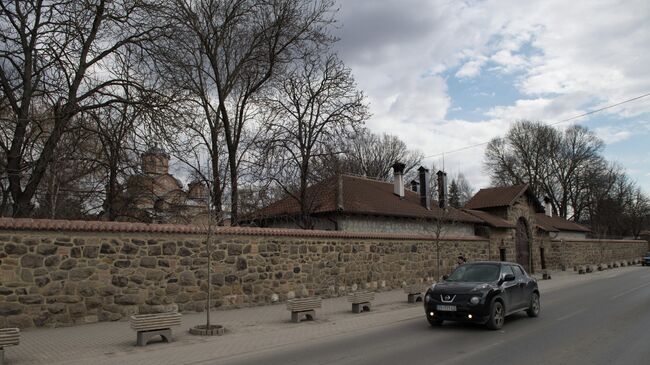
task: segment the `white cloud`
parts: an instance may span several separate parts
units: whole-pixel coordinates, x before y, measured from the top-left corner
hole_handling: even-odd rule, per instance
[[[461,1],[397,0],[357,0],[341,2],[339,52],[354,73],[360,86],[369,97],[373,117],[368,124],[374,131],[396,133],[413,148],[418,148],[428,154],[451,150],[483,141],[503,133],[513,120],[527,119],[555,122],[650,91],[650,51],[650,2],[643,0],[616,1],[606,0],[595,2],[590,0],[529,2],[513,0]],[[512,78],[513,85],[524,97],[507,103],[498,97],[488,99],[501,100],[501,104],[479,106],[485,111],[483,121],[473,122],[447,119],[452,105],[466,109],[460,99],[458,104],[450,99],[446,77],[472,79],[485,73]],[[457,163],[475,185],[487,183],[481,167],[482,147],[446,156],[446,162],[458,159]],[[635,102],[605,111],[619,117],[638,117],[650,112],[650,102]],[[599,126],[598,133],[610,144],[628,138],[627,131]],[[470,98],[494,90],[480,89],[461,97]]]
[[[595,129],[597,136],[603,140],[607,144],[612,144],[620,142],[628,139],[632,136],[632,132],[627,130],[621,130],[617,128],[613,127],[600,127]]]
[[[598,137],[602,139],[607,144],[612,144],[627,140],[633,137],[637,137],[650,134],[650,122],[646,121],[636,121],[638,122],[621,124],[613,126],[604,126],[595,128],[594,130]]]
[[[469,78],[477,76],[480,72],[487,59],[483,57],[481,58],[466,62],[456,73],[455,76],[460,78],[469,77]]]

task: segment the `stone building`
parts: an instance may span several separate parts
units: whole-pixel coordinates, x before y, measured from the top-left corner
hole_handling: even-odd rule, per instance
[[[532,272],[547,267],[546,257],[551,241],[576,240],[585,240],[590,230],[581,225],[556,216],[552,216],[550,204],[544,207],[540,202],[527,184],[481,189],[464,205],[464,212],[471,214],[483,220],[482,224],[477,225],[477,234],[487,237],[499,250],[499,260],[517,261],[528,270]]]
[[[489,259],[516,261],[532,272],[547,267],[546,258],[551,241],[574,240],[585,240],[590,230],[581,225],[556,216],[552,216],[550,207],[544,207],[527,184],[482,189],[473,196],[461,210],[448,206],[446,173],[439,171],[437,175],[438,191],[437,200],[432,201],[429,186],[429,171],[422,166],[418,171],[420,180],[411,183],[412,189],[405,189],[403,178],[404,165],[397,163],[394,167],[394,179],[392,183],[353,176],[343,174],[311,186],[307,190],[307,227],[301,206],[296,198],[286,197],[244,218],[240,223],[253,226],[281,228],[303,228],[340,231],[415,234],[429,234],[443,238],[456,237],[484,237],[490,241]]]
[[[483,221],[458,209],[450,207],[443,209],[440,204],[431,201],[431,194],[425,188],[418,191],[405,189],[403,178],[404,164],[395,164],[395,184],[357,176],[341,174],[307,188],[307,220],[302,213],[301,204],[294,197],[286,197],[243,218],[239,224],[251,226],[279,228],[301,228],[338,231],[418,234],[429,234],[441,237],[451,236],[458,237],[475,235],[475,225]],[[429,171],[421,166],[419,173],[422,186],[428,186]]]
[[[162,149],[154,147],[141,155],[141,173],[129,177],[122,198],[125,205],[121,215],[121,220],[138,221],[153,223],[195,223],[203,221],[207,215],[207,207],[208,193],[206,185],[198,181],[192,181],[185,190],[183,184],[169,172],[169,164],[170,156]]]

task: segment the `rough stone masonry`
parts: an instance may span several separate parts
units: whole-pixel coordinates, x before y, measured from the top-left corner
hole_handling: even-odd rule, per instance
[[[136,313],[151,313],[177,309],[181,311],[203,311],[206,305],[208,268],[205,230],[196,226],[39,220],[0,219],[0,327],[56,326],[118,320]],[[243,228],[220,228],[213,242],[211,275],[214,307],[233,307],[266,304],[301,296],[316,295],[325,297],[344,295],[357,289],[387,290],[415,282],[425,282],[450,271],[455,263],[455,257],[461,252],[472,260],[495,259],[487,252],[491,246],[487,240],[479,237],[447,238],[437,243],[429,236]],[[648,247],[646,241],[628,241],[621,252],[626,256],[637,257]],[[580,255],[580,242],[571,244],[571,255]],[[441,258],[442,268],[440,273],[435,273],[437,253]],[[607,253],[619,257],[615,245]]]

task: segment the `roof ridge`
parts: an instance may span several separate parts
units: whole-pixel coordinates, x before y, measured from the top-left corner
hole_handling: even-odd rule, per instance
[[[518,198],[528,190],[529,186],[529,184],[528,183],[524,183],[519,191],[511,200],[509,205],[512,205],[517,198]],[[516,187],[518,185],[513,185],[512,188]]]
[[[363,180],[367,180],[384,183],[391,184],[393,184],[391,182],[377,178],[360,175],[349,173],[340,173],[341,176],[345,176],[357,179]]]

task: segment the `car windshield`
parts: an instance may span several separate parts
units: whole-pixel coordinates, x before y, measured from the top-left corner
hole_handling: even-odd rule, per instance
[[[466,264],[457,268],[446,280],[448,282],[491,282],[495,281],[499,278],[500,270],[500,266],[491,264]]]

